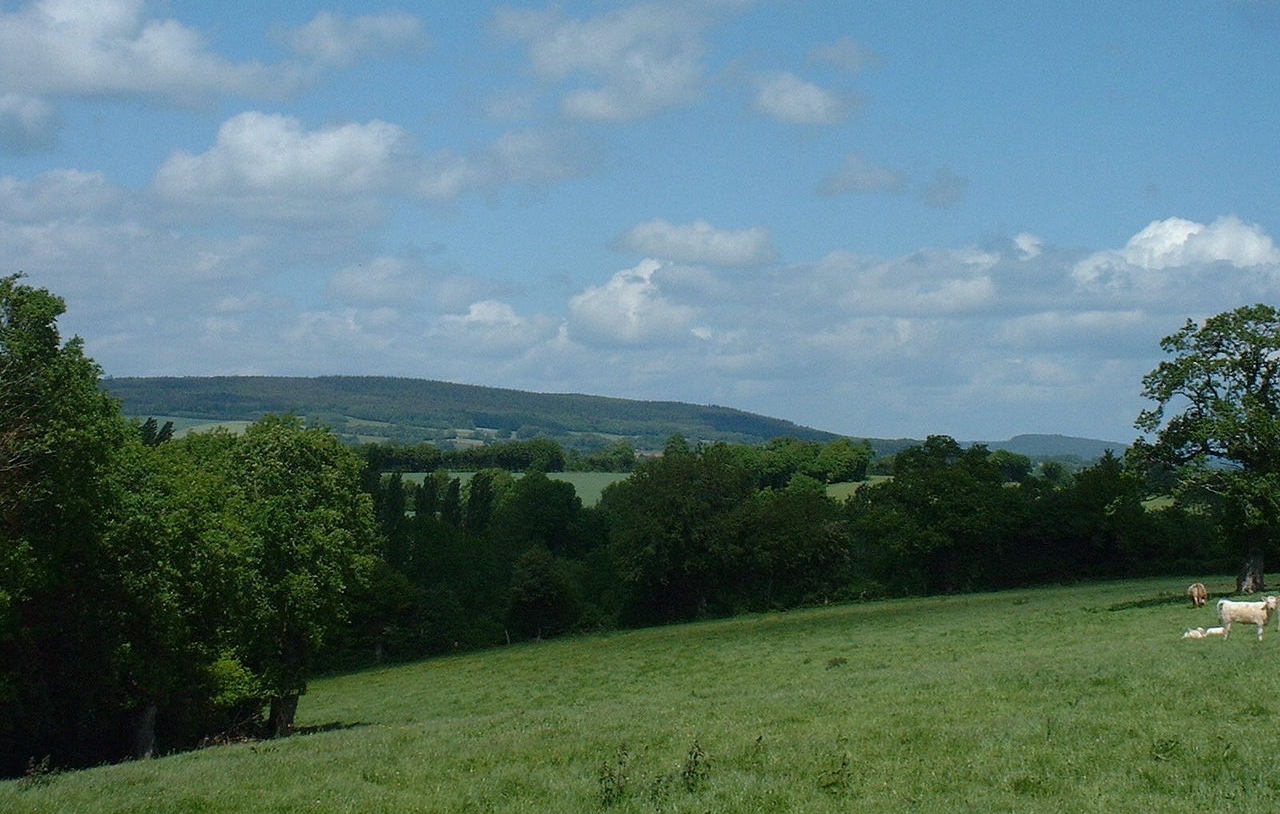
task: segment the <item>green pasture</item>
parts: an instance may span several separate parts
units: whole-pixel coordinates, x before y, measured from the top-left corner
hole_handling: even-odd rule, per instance
[[[1280,771],[1274,726],[1280,710],[1280,638],[1273,626],[1261,643],[1248,628],[1229,639],[1181,640],[1183,629],[1212,624],[1212,608],[1193,609],[1182,594],[1189,579],[1146,580],[952,597],[891,600],[529,644],[314,681],[298,712],[304,733],[280,741],[229,744],[158,759],[0,783],[0,811],[17,813],[332,812],[850,812],[1271,812],[1280,807]],[[1218,595],[1230,589],[1228,580],[1200,578]]]
[[[608,485],[628,477],[628,473],[588,472],[554,472],[547,474],[549,478],[571,483],[584,506],[594,506],[599,502],[602,492]],[[406,473],[402,476],[404,481],[418,483],[429,473]],[[470,472],[449,472],[450,476],[458,478],[465,484],[474,473]],[[520,477],[520,473],[513,473],[513,477]]]

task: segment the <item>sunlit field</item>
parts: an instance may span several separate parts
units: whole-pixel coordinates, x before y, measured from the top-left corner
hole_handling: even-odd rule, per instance
[[[576,493],[584,506],[593,506],[597,504],[604,490],[608,485],[628,477],[629,473],[587,472],[548,472],[548,478],[567,482],[573,485]],[[420,483],[428,473],[418,472],[414,473],[404,473],[402,477],[405,482]],[[458,478],[464,483],[468,482],[474,473],[470,472],[449,472],[450,476]],[[520,477],[520,473],[515,473],[513,477]]]
[[[783,812],[916,811],[927,812],[1271,812],[1280,807],[1280,769],[1273,726],[1280,709],[1280,637],[1273,624],[1261,643],[1249,626],[1228,639],[1182,640],[1185,628],[1214,624],[1213,606],[1194,610],[1183,596],[1189,578],[1133,581],[952,597],[891,600],[530,644],[314,681],[298,712],[305,733],[280,741],[223,745],[188,754],[65,774],[41,774],[0,784],[0,812],[71,812]],[[1198,577],[1218,596],[1231,588],[1229,579]]]

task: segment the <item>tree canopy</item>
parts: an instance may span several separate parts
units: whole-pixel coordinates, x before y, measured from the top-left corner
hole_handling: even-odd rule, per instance
[[[1261,556],[1272,549],[1280,515],[1280,313],[1272,306],[1257,303],[1210,317],[1201,325],[1189,319],[1181,330],[1161,340],[1161,348],[1171,356],[1142,379],[1142,395],[1156,403],[1140,413],[1134,425],[1155,437],[1138,441],[1131,454],[1134,461],[1145,467],[1168,467],[1176,472],[1175,496],[1182,501],[1217,505],[1230,534],[1254,563],[1241,574],[1241,588],[1261,589]]]

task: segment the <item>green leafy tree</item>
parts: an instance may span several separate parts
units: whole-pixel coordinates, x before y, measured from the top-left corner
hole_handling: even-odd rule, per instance
[[[120,621],[131,600],[116,582],[121,568],[106,538],[111,522],[126,510],[120,474],[137,434],[99,386],[100,370],[85,354],[79,337],[63,342],[56,324],[66,304],[48,291],[22,284],[20,275],[0,278],[0,772],[14,769],[14,763],[32,755],[49,755],[59,764],[93,762],[115,753],[110,737],[118,717],[133,704],[133,694],[119,684],[119,652],[130,644],[128,626]]]
[[[379,543],[370,495],[360,489],[364,461],[326,429],[304,428],[298,418],[269,416],[249,427],[231,455],[230,474],[234,477],[232,497],[236,515],[246,531],[256,580],[254,587],[255,608],[247,620],[251,667],[262,677],[271,705],[269,725],[272,734],[286,734],[291,730],[299,696],[305,691],[312,661],[321,643],[346,619],[349,592],[367,578]]]
[[[865,440],[858,445],[848,438],[840,438],[824,444],[808,474],[826,483],[838,483],[862,481],[866,479],[868,467],[873,456],[873,452],[869,443]]]
[[[1032,462],[1028,456],[1023,455],[1005,450],[996,450],[990,454],[992,459],[1007,482],[1020,483],[1026,480],[1030,476],[1032,469]]]
[[[734,513],[754,491],[751,474],[741,466],[729,446],[717,443],[699,452],[691,451],[682,435],[670,438],[663,456],[641,463],[626,480],[610,485],[602,495],[600,507],[607,519],[610,549],[627,595],[622,612],[626,621],[635,623],[664,622],[688,619],[712,609],[715,587],[722,578],[724,565],[734,561],[739,554]]]
[[[1133,463],[1146,469],[1166,467],[1179,475],[1174,497],[1180,502],[1212,507],[1221,519],[1226,535],[1236,543],[1245,560],[1238,579],[1238,589],[1249,592],[1263,590],[1264,556],[1273,553],[1280,516],[1280,313],[1273,306],[1258,304],[1211,316],[1200,325],[1189,319],[1182,329],[1160,341],[1161,349],[1171,356],[1142,379],[1142,395],[1156,403],[1139,414],[1134,426],[1154,437],[1137,441],[1131,453]]]
[[[827,496],[825,486],[816,479],[799,473],[784,490],[767,489],[756,492],[741,507],[737,522],[743,554],[739,560],[726,563],[726,594],[734,598],[738,609],[784,609],[838,598],[848,580],[849,546],[847,525],[841,521],[841,506]]]
[[[581,612],[581,603],[572,580],[565,571],[562,564],[545,546],[538,544],[527,549],[515,562],[510,585],[510,622],[517,635],[527,638],[541,638],[565,632],[576,623]]]
[[[568,551],[572,527],[582,509],[581,501],[571,483],[552,479],[538,469],[525,474],[513,482],[494,511],[490,525],[490,534],[502,547],[510,549],[517,557],[534,544],[541,544],[558,556],[564,556]]]
[[[931,436],[921,445],[904,450],[894,457],[894,479],[860,489],[850,501],[854,535],[860,537],[861,561],[878,565],[875,575],[881,582],[907,591],[929,593],[962,591],[991,586],[993,577],[1008,567],[1014,530],[1021,524],[1023,496],[1019,491],[1006,488],[1004,475],[982,444],[964,448],[947,436]]]

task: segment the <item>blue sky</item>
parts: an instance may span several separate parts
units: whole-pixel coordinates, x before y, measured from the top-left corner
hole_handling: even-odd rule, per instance
[[[854,436],[997,440],[1032,431],[1131,441],[1142,376],[1162,359],[1158,340],[1192,320],[1254,302],[1280,303],[1280,151],[1280,2],[1273,0],[1047,3],[707,0],[637,2],[322,4],[261,0],[232,14],[209,2],[119,0],[0,1],[0,257],[68,301],[63,333],[79,335],[107,375],[396,375],[524,389],[726,405]]]

